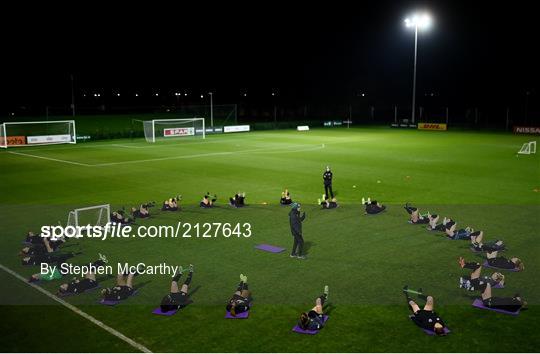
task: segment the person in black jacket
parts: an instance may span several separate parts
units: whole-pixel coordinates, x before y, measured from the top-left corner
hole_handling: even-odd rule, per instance
[[[300,211],[300,204],[293,202],[291,211],[289,212],[289,216],[291,231],[292,235],[294,239],[292,250],[290,256],[291,258],[296,257],[300,259],[305,259],[305,256],[302,254],[304,242],[302,234],[302,223],[305,218],[305,212],[303,212],[301,216]]]
[[[334,196],[332,188],[332,182],[333,174],[330,169],[330,166],[326,166],[325,172],[323,174],[323,178],[325,190],[325,200],[334,198]]]

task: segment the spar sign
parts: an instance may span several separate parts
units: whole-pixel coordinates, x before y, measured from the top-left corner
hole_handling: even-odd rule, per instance
[[[163,132],[164,137],[170,137],[187,136],[191,136],[195,135],[195,129],[192,127],[186,127],[182,128],[165,128]]]

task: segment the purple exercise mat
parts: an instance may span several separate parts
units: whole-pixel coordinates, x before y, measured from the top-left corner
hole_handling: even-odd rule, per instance
[[[275,246],[264,244],[259,244],[261,245],[256,245],[255,248],[261,250],[273,253],[279,253],[285,250],[285,248]]]
[[[153,314],[167,316],[171,316],[177,313],[178,311],[178,309],[170,310],[172,311],[162,312],[160,307],[158,307],[152,311]]]
[[[114,306],[125,300],[138,294],[138,290],[134,290],[134,291],[128,298],[121,300],[109,300],[101,299],[99,302],[100,304],[110,306]]]
[[[500,270],[508,271],[513,272],[519,272],[519,269],[513,268],[515,269],[512,269],[500,268],[489,265],[488,261],[486,259],[483,264],[484,267],[489,268]]]
[[[102,286],[98,285],[94,287],[86,290],[81,293],[63,293],[59,292],[57,295],[62,298],[71,296],[76,295],[78,295],[94,291],[95,290],[101,288],[101,287]]]
[[[431,336],[435,335],[435,333],[434,331],[419,327],[420,328],[424,331],[424,333]],[[446,327],[444,327],[444,334],[446,335],[450,333],[451,331]],[[414,315],[409,315],[409,319],[410,317],[411,321]]]
[[[249,316],[249,311],[250,310],[246,311],[236,315],[237,316],[232,316],[228,310],[226,313],[225,318],[228,319],[247,319]]]
[[[473,301],[472,306],[478,308],[490,311],[492,311],[504,314],[516,316],[519,315],[519,310],[515,312],[512,312],[500,309],[492,308],[488,307],[484,305],[482,300],[478,298]]]
[[[291,330],[294,332],[302,334],[306,334],[313,335],[317,334],[320,330],[304,330],[297,325]],[[329,317],[330,316],[324,315],[323,316],[323,323],[324,325],[327,321]]]

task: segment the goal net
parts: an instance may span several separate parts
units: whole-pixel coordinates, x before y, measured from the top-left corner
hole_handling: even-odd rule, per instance
[[[200,137],[205,138],[205,118],[190,118],[188,119],[160,119],[145,121],[143,121],[145,138],[147,142],[153,142],[167,140],[171,140],[177,138],[184,138],[182,139]]]
[[[79,226],[84,227],[88,225],[93,226],[104,226],[110,222],[110,207],[110,204],[100,205],[81,208],[75,209],[69,212],[68,217],[67,226],[72,226],[77,227]]]
[[[518,154],[535,154],[536,152],[536,141],[530,141],[532,142],[524,143]]]
[[[75,120],[65,120],[63,121],[46,121],[24,122],[5,122],[0,125],[0,147],[4,148],[22,146],[48,145],[53,144],[76,144]]]

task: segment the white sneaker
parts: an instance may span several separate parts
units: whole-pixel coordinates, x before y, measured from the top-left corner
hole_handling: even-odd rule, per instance
[[[364,205],[366,203],[365,198],[362,198],[362,204]]]

